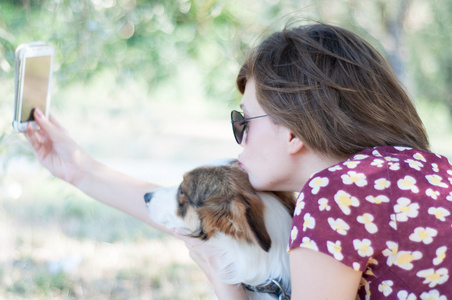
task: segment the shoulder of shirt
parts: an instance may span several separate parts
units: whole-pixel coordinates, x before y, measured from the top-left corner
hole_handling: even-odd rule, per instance
[[[345,167],[349,171],[361,171],[363,167],[373,163],[377,164],[380,162],[385,165],[387,165],[392,162],[394,163],[406,160],[407,159],[416,159],[417,156],[421,155],[426,161],[443,160],[452,166],[452,162],[445,157],[441,155],[426,151],[407,147],[397,146],[380,146],[366,149],[337,164],[322,170],[312,175],[311,176],[310,180],[320,176],[334,177],[334,173],[337,171],[343,171],[338,173],[343,173]]]

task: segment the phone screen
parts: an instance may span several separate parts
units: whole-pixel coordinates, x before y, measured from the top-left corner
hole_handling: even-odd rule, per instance
[[[29,57],[25,58],[25,64],[23,88],[23,92],[21,116],[20,120],[21,122],[34,121],[33,110],[38,107],[42,112],[46,112],[47,98],[50,72],[51,56],[38,56],[36,57]]]

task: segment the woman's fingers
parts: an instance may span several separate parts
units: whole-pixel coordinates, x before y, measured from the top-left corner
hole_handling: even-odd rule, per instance
[[[40,134],[32,128],[31,124],[27,124],[27,129],[25,133],[24,133],[29,142],[34,149],[38,149],[42,143],[42,137],[40,137]]]
[[[58,136],[58,129],[59,131],[61,127],[58,123],[58,127],[54,125],[57,124],[50,121],[43,115],[42,111],[38,108],[36,108],[34,112],[34,115],[36,123],[38,124],[42,131],[43,131],[52,139]]]
[[[188,249],[204,244],[205,242],[199,239],[189,236],[192,232],[187,228],[179,227],[181,228],[177,228],[173,229],[174,236],[179,239],[185,242],[186,245]]]
[[[172,230],[174,235],[178,238],[182,240],[189,238],[188,235],[192,234],[191,233],[191,231],[187,228],[181,227],[177,227],[179,228],[173,228]]]

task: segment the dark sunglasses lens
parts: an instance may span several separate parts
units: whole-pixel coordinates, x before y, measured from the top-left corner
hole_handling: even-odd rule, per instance
[[[246,122],[241,122],[239,121],[244,119],[243,115],[240,112],[236,111],[232,111],[231,114],[231,120],[232,124],[233,132],[235,139],[238,144],[241,144],[244,132]]]
[[[234,122],[244,119],[244,116],[239,112],[235,110],[234,109],[231,113],[231,121]]]

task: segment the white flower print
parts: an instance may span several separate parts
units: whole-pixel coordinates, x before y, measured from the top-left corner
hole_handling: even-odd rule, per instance
[[[331,228],[338,233],[342,235],[346,235],[348,230],[350,229],[350,226],[343,220],[339,218],[335,220],[335,219],[330,217],[329,219],[328,217],[328,222]]]
[[[414,260],[418,260],[422,258],[422,253],[419,251],[398,251],[395,257],[394,264],[395,265],[405,270],[410,270],[414,267],[412,263]]]
[[[420,171],[420,170],[423,166],[423,165],[420,161],[411,159],[408,159],[404,161],[410,166],[410,168],[416,169],[414,170]]]
[[[324,198],[320,198],[318,202],[319,206],[319,210],[322,211],[327,210],[325,211],[330,211],[331,207],[328,202],[328,199]]]
[[[405,222],[410,218],[414,218],[418,216],[419,205],[416,203],[411,203],[411,200],[407,198],[403,197],[402,197],[397,200],[397,204],[394,207],[394,211],[396,214],[396,220],[401,222]]]
[[[368,213],[364,213],[363,215],[357,217],[357,221],[360,223],[365,225],[365,229],[370,233],[373,234],[377,232],[378,230],[378,229],[375,223],[373,223],[374,219],[373,215],[372,215]]]
[[[438,220],[443,221],[443,222],[447,220],[444,218],[450,215],[450,212],[446,209],[441,207],[435,208],[437,207],[431,207],[428,209],[428,213],[435,216]]]
[[[303,237],[302,242],[300,245],[300,247],[302,247],[317,251],[319,250],[317,245],[315,241],[310,239],[309,237]]]
[[[298,234],[298,230],[297,226],[293,226],[292,230],[291,231],[291,240],[292,242],[297,238]]]
[[[375,197],[373,196],[367,196],[365,199],[371,203],[378,204],[380,204],[384,202],[389,202],[389,198],[387,196],[383,195],[379,195]]]
[[[426,191],[426,195],[430,197],[435,200],[437,199],[437,198],[440,194],[439,192],[434,190],[430,188],[429,187]]]
[[[434,265],[438,265],[442,263],[446,257],[446,255],[447,247],[445,246],[441,246],[443,247],[439,247],[436,251],[436,258],[433,259],[433,263]]]
[[[408,292],[404,290],[402,290],[397,293],[398,300],[415,300],[417,299],[416,295],[412,293],[408,294]]]
[[[336,241],[335,243],[331,241],[327,241],[327,248],[329,252],[333,255],[335,259],[341,261],[344,257],[342,253],[341,241]]]
[[[438,231],[436,229],[428,227],[424,228],[425,227],[416,227],[414,231],[409,237],[410,240],[416,242],[422,242],[425,244],[429,244],[433,241],[433,237],[437,236]]]
[[[430,292],[423,292],[420,296],[421,300],[447,300],[447,297],[443,295],[440,295],[439,291],[435,289],[433,290],[428,291]]]
[[[309,183],[309,185],[312,189],[312,194],[316,194],[319,192],[320,188],[325,187],[328,185],[329,181],[327,177],[314,177]]]
[[[394,157],[388,156],[384,158],[386,161],[391,162],[398,162],[399,160],[399,159]]]
[[[427,175],[425,176],[427,180],[428,180],[431,185],[437,186],[445,188],[449,187],[448,186],[446,183],[442,182],[442,177],[438,175],[434,174],[435,175]]]
[[[302,210],[305,206],[304,198],[304,194],[305,193],[301,192],[298,197],[297,200],[295,209],[294,214],[295,215],[300,215],[300,214]]]
[[[358,207],[359,205],[359,200],[355,197],[354,197],[342,190],[340,190],[335,194],[334,199],[336,203],[337,203],[344,214],[349,215],[351,211],[350,206]]]
[[[368,267],[370,267],[370,265],[378,265],[378,261],[375,259],[371,257],[371,259],[370,257],[367,263]]]
[[[439,172],[439,169],[438,164],[434,163],[432,163],[431,166],[432,166],[432,170],[435,172]]]
[[[393,171],[396,171],[400,169],[400,164],[398,163],[389,162],[388,165],[389,163],[389,169]]]
[[[353,244],[356,251],[357,250],[359,255],[362,257],[369,257],[373,255],[374,251],[372,246],[371,245],[371,241],[368,239],[358,240],[360,239],[357,239],[353,240]]]
[[[426,279],[422,282],[425,284],[429,284],[429,287],[432,288],[436,286],[436,285],[440,285],[444,283],[449,279],[448,270],[445,268],[441,268],[435,271],[433,268],[429,268],[431,269],[422,270],[416,273],[417,276]]]
[[[415,159],[420,160],[424,162],[426,162],[426,160],[423,155],[419,153],[415,153],[413,156]]]
[[[382,252],[384,256],[388,257],[387,261],[387,265],[390,266],[392,266],[397,256],[398,250],[398,245],[396,242],[390,241],[386,241],[387,249],[383,250],[383,252]]]
[[[357,161],[345,161],[343,164],[350,169],[352,169],[356,168],[359,164],[361,162]]]
[[[352,158],[355,160],[362,160],[368,157],[368,155],[362,154],[357,154]]]
[[[414,193],[418,193],[419,191],[418,187],[416,185],[416,180],[412,177],[407,175],[402,179],[398,180],[397,183],[398,187],[403,190],[410,190]]]
[[[360,264],[358,262],[354,262],[352,265],[352,266],[355,271],[359,271],[360,269]]]
[[[340,170],[342,170],[342,167],[340,165],[337,165],[333,166],[329,168],[327,169],[332,172]]]
[[[364,286],[365,292],[365,300],[369,300],[371,296],[370,287],[370,285],[368,281],[363,277],[361,277],[360,286]]]
[[[382,159],[374,159],[371,164],[373,166],[377,166],[375,167],[381,168],[383,165],[385,161]]]
[[[375,180],[374,184],[374,188],[378,190],[383,190],[387,188],[389,188],[390,184],[391,184],[390,181],[384,178],[380,178],[380,179]]]
[[[382,156],[379,152],[378,150],[373,150],[372,155],[373,155],[377,157],[382,157]]]
[[[389,224],[393,229],[397,230],[397,228],[396,215],[394,214],[390,214],[390,218],[391,222],[390,220]]]
[[[346,174],[341,175],[342,180],[344,184],[348,185],[355,184],[360,187],[367,185],[366,175],[365,177],[365,175],[361,173],[357,173],[353,171],[350,171]]]
[[[373,270],[369,267],[367,267],[366,271],[363,273],[370,276],[375,276],[375,273],[374,275]]]
[[[411,150],[413,148],[407,147],[399,146],[395,146],[393,147],[399,151]]]
[[[448,196],[447,195],[446,200],[451,201],[452,201],[452,192],[450,192]]]
[[[382,283],[378,286],[378,290],[383,293],[385,297],[389,296],[392,292],[393,281],[389,280],[384,280],[386,281],[382,281]]]
[[[309,214],[311,213],[306,213],[304,216],[303,231],[305,231],[309,228],[310,229],[314,229],[316,224],[315,219]]]

